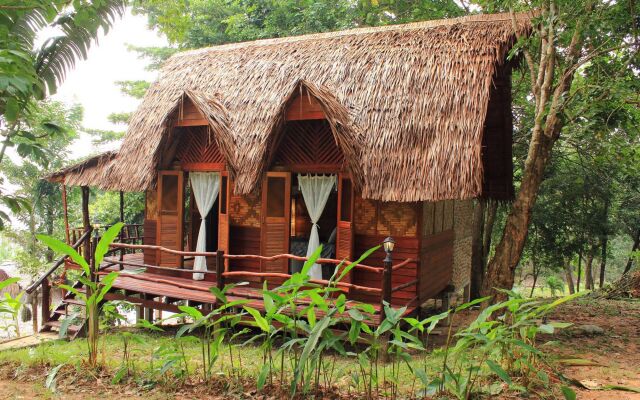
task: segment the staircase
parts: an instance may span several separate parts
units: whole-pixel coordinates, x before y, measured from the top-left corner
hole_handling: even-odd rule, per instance
[[[68,340],[72,340],[85,334],[86,316],[86,311],[84,302],[76,298],[75,294],[71,292],[67,292],[59,305],[53,311],[50,315],[48,321],[44,323],[39,332],[48,332],[55,331],[60,332],[66,330],[64,335]],[[70,313],[70,307],[79,307],[82,311],[75,315]],[[80,292],[84,292],[82,284],[78,282],[73,286]],[[72,318],[78,321],[71,321]]]

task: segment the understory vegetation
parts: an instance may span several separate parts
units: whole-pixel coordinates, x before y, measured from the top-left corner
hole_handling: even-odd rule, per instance
[[[512,291],[504,291],[509,300],[486,307],[467,327],[454,332],[451,324],[458,314],[488,299],[483,297],[450,310],[422,319],[405,316],[406,308],[395,308],[387,303],[383,303],[379,324],[374,306],[348,300],[339,288],[339,281],[376,248],[372,249],[352,264],[338,266],[328,286],[318,286],[310,282],[308,271],[320,255],[320,247],[305,264],[303,269],[276,288],[263,287],[260,307],[246,300],[232,300],[230,293],[237,284],[210,288],[218,302],[206,310],[184,305],[178,307],[182,311],[154,324],[142,319],[135,330],[114,330],[100,339],[92,334],[88,357],[82,340],[70,343],[47,343],[33,349],[1,354],[0,360],[20,363],[26,366],[46,365],[49,369],[46,386],[54,388],[56,376],[65,364],[72,366],[81,374],[98,377],[108,376],[112,384],[134,384],[143,388],[167,387],[206,383],[227,393],[245,393],[248,389],[260,393],[278,391],[292,398],[298,396],[320,396],[333,391],[350,393],[363,398],[382,398],[452,396],[460,400],[511,392],[563,392],[567,398],[574,398],[573,390],[563,383],[552,384],[553,369],[535,340],[540,333],[551,333],[570,324],[545,320],[548,312],[579,295],[544,301],[524,298]],[[107,303],[111,322],[102,320],[103,333],[119,317],[113,304]],[[436,328],[440,337],[446,338],[442,347],[429,347],[429,341]],[[170,322],[187,322],[167,329]],[[447,319],[448,327],[437,327]]]

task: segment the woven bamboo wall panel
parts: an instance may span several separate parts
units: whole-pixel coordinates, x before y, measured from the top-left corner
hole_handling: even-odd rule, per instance
[[[230,221],[231,225],[236,226],[251,227],[260,228],[260,218],[261,200],[260,193],[252,193],[240,196],[232,195],[230,199]]]
[[[383,202],[364,199],[359,195],[356,195],[354,224],[356,234],[369,235],[378,235],[404,237],[415,237],[418,233],[418,214],[419,208],[417,203],[409,203]]]
[[[418,216],[416,203],[379,202],[379,206],[380,210],[378,215],[377,224],[377,233],[380,235],[386,235],[396,237],[412,237],[417,236],[417,230]]]
[[[328,123],[326,120],[308,120],[304,121],[289,121],[285,126],[280,144],[274,160],[275,165],[294,166],[335,166],[339,169],[343,162],[343,155],[336,143]]]
[[[180,142],[176,154],[176,158],[184,164],[205,163],[217,163],[221,164],[225,162],[224,158],[219,149],[213,137],[213,134],[208,127],[191,127],[178,129],[177,133]]]
[[[356,194],[354,208],[354,228],[356,234],[369,235],[375,235],[377,227],[377,206],[375,201],[362,198],[359,194]]]

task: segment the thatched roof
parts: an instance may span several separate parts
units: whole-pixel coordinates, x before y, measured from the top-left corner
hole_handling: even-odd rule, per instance
[[[234,178],[236,193],[243,194],[252,191],[257,185],[271,158],[275,140],[284,121],[284,109],[301,87],[316,97],[327,115],[338,144],[344,153],[356,182],[365,198],[395,201],[412,201],[478,197],[483,194],[482,134],[494,72],[502,66],[515,39],[511,17],[505,13],[301,36],[226,45],[178,53],[169,59],[132,118],[123,144],[118,154],[102,172],[68,180],[108,188],[132,191],[144,190],[155,185],[156,171],[171,136],[171,122],[184,98],[188,96],[206,117]],[[518,14],[517,27],[524,34],[530,29],[529,18]]]
[[[114,189],[107,184],[109,175],[117,153],[116,151],[108,151],[103,153],[90,157],[82,161],[44,176],[44,179],[54,182],[59,182],[71,186],[94,186],[103,189]]]

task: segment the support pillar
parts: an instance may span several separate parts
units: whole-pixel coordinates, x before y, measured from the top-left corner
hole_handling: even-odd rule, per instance
[[[63,215],[65,230],[65,235],[66,243],[71,245],[70,238],[69,226],[68,213],[67,188],[65,184],[62,184],[62,195],[63,211]]]
[[[82,196],[82,213],[84,232],[91,230],[90,218],[89,211],[89,203],[90,191],[87,186],[81,186]],[[92,236],[88,235],[83,246],[83,255],[86,260],[90,260],[91,251],[90,244]]]

